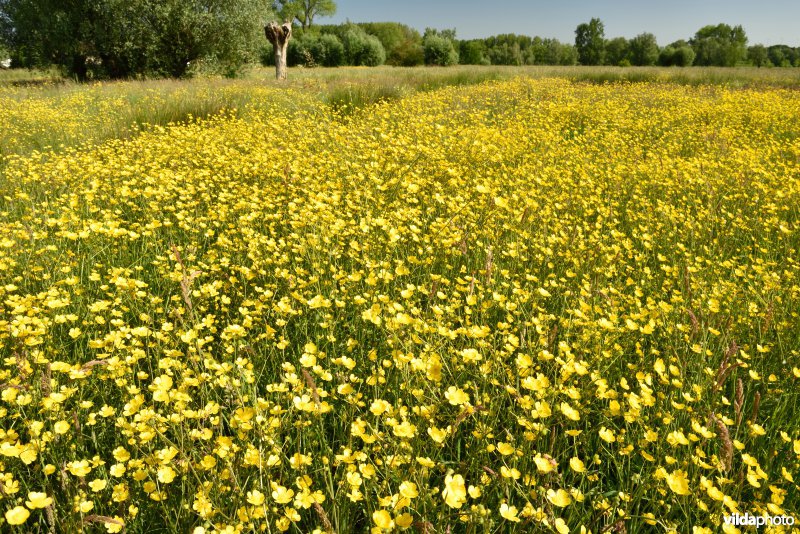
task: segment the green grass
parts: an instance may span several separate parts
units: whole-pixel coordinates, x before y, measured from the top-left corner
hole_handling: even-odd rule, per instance
[[[66,81],[56,68],[42,70],[38,69],[0,69],[0,85],[6,84],[19,85],[40,85],[47,82],[62,83]]]

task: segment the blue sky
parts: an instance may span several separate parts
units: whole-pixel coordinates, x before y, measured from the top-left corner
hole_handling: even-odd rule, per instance
[[[661,46],[679,39],[689,39],[701,26],[723,22],[733,25],[741,24],[745,28],[750,44],[786,44],[800,47],[800,0],[763,0],[758,2],[737,0],[663,0],[659,1],[611,0],[590,1],[584,0],[545,1],[537,0],[496,0],[492,2],[473,0],[337,0],[338,12],[334,17],[320,18],[314,22],[323,23],[386,21],[402,22],[422,31],[427,26],[441,29],[455,27],[459,38],[477,38],[503,33],[518,33],[532,36],[553,37],[565,42],[573,42],[575,26],[596,16],[604,22],[606,38],[621,36],[629,38],[646,31],[655,34]]]

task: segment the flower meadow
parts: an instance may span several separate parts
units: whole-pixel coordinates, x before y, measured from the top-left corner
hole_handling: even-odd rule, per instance
[[[450,87],[338,112],[301,90],[264,88],[242,109],[144,131],[129,139],[5,157],[0,179],[0,527],[5,532],[422,532],[746,532],[722,519],[731,514],[799,515],[800,451],[800,101],[795,90],[635,83],[595,84],[521,78],[466,87]]]

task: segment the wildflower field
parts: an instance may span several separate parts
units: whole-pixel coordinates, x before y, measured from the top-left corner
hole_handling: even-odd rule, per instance
[[[424,532],[746,532],[722,521],[730,513],[798,516],[800,512],[800,100],[796,89],[641,83],[590,84],[560,79],[517,78],[418,93],[356,109],[336,109],[300,88],[250,87],[244,107],[95,143],[15,154],[14,145],[29,131],[63,123],[75,107],[38,114],[42,122],[6,135],[0,182],[0,528],[4,532]],[[27,100],[21,98],[7,114],[24,114]]]

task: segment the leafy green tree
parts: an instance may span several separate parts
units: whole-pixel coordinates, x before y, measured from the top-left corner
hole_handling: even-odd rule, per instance
[[[255,59],[263,37],[261,25],[263,17],[269,14],[269,3],[265,0],[0,0],[0,10],[3,14],[2,31],[11,47],[16,62],[25,67],[59,65],[67,73],[81,79],[90,77],[183,76],[191,69],[201,65],[232,76],[246,63]]]
[[[459,55],[455,43],[455,30],[438,30],[427,28],[423,37],[423,47],[425,63],[427,65],[448,66],[458,64],[459,60]]]
[[[589,23],[583,23],[578,26],[575,31],[575,44],[578,54],[578,59],[581,65],[604,65],[605,55],[604,25],[601,20],[597,18],[592,18]]]
[[[335,14],[337,9],[336,4],[333,0],[274,0],[273,7],[281,18],[286,21],[296,20],[304,31],[312,26],[315,16],[331,16]]]
[[[518,66],[524,63],[521,49],[518,43],[513,43],[503,42],[496,45],[489,49],[488,53],[491,64],[496,65],[507,65]]]
[[[756,67],[769,66],[770,64],[767,48],[764,45],[758,44],[747,48],[747,57],[749,62]]]
[[[649,66],[654,65],[658,62],[660,50],[655,36],[651,33],[643,33],[638,35],[629,41],[630,60],[632,65],[641,66]]]
[[[578,55],[577,50],[574,45],[567,43],[562,43],[552,37],[547,39],[542,39],[540,47],[537,47],[536,64],[572,66],[578,64]]]
[[[318,63],[326,67],[337,67],[343,65],[345,56],[344,47],[341,41],[334,35],[326,34],[320,36],[316,44],[311,47],[311,52]]]
[[[345,57],[345,62],[350,65],[361,66],[375,66],[382,65],[386,59],[386,54],[382,44],[378,38],[372,35],[367,34],[364,30],[358,26],[353,24],[345,25],[345,31],[343,32],[341,40],[343,44]]]
[[[630,48],[628,40],[623,37],[618,37],[605,42],[605,64],[609,65],[620,66],[630,65]]]
[[[464,40],[459,43],[459,60],[461,64],[468,65],[489,65],[490,62],[487,56],[486,47],[482,39],[477,39],[475,40]]]
[[[692,65],[695,59],[695,55],[694,51],[688,43],[682,39],[667,46],[660,51],[658,64],[662,66],[672,66],[687,67]]]
[[[696,55],[695,64],[702,66],[726,66],[731,67],[745,60],[747,56],[747,36],[741,25],[732,27],[726,24],[705,26],[697,31],[690,43]]]
[[[288,66],[302,65],[308,67],[320,66],[331,67],[337,67],[345,64],[345,54],[344,45],[335,34],[320,34],[307,32],[297,38],[289,41],[287,53],[287,62]],[[270,50],[263,58],[262,62],[266,67],[273,63],[272,54]]]
[[[424,61],[422,45],[422,37],[418,31],[404,24],[390,22],[386,23],[359,23],[358,26],[362,28],[369,34],[378,38],[386,51],[386,64],[398,66],[408,66],[421,65]]]
[[[793,48],[786,45],[773,45],[768,48],[768,53],[769,61],[775,66],[783,67],[800,66],[800,48]]]

